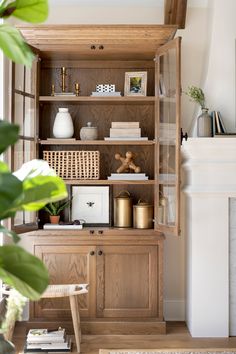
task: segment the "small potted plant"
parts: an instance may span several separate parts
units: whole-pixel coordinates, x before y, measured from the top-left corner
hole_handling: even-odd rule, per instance
[[[188,92],[187,90],[186,95],[190,97],[192,101],[193,101],[200,105],[202,112],[200,116],[198,116],[197,123],[197,136],[200,137],[212,137],[212,119],[211,117],[208,113],[208,108],[206,108],[205,101],[205,97],[204,93],[201,88],[199,88],[195,86],[191,86],[189,87],[188,88]]]
[[[58,224],[60,219],[60,214],[66,207],[70,205],[71,201],[72,200],[66,200],[65,202],[61,201],[47,204],[43,209],[49,213],[50,221],[53,224]]]

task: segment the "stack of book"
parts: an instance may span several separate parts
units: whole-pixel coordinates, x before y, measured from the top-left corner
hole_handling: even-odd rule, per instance
[[[91,94],[91,96],[96,97],[121,97],[121,92],[115,91],[117,92],[99,92],[93,91]]]
[[[71,339],[69,339],[65,332],[65,329],[59,328],[58,330],[38,329],[30,329],[27,336],[24,351],[24,353],[60,353],[71,352],[72,342],[71,344]]]
[[[139,125],[139,122],[112,122],[111,124],[110,133],[110,137],[106,137],[103,139],[108,140],[148,140],[148,138],[146,137],[141,137],[141,129]]]
[[[212,120],[212,124],[213,136],[216,135],[222,135],[227,133],[226,130],[223,120],[219,111],[213,111],[211,114]]]
[[[148,176],[145,175],[145,173],[112,173],[111,176],[108,177],[108,180],[148,180]]]

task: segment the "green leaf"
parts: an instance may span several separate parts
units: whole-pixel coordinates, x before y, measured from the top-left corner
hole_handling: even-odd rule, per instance
[[[21,202],[23,209],[27,210],[32,211],[38,210],[42,208],[49,202],[53,202],[67,197],[67,192],[66,187],[64,181],[60,178],[56,176],[38,176],[31,178],[27,178],[23,183],[24,197]]]
[[[48,15],[48,1],[46,0],[16,0],[16,1],[8,5],[7,8],[15,7],[16,8],[12,13],[12,15],[24,21],[32,23],[38,23],[43,22],[47,19]]]
[[[34,58],[34,55],[29,47],[25,42],[19,31],[15,28],[7,24],[3,24],[1,25],[0,26],[0,48],[8,58],[17,63],[19,63],[23,64],[30,67]]]
[[[6,150],[9,146],[14,144],[18,139],[19,130],[19,126],[11,124],[5,121],[1,120],[0,121],[0,154]],[[0,45],[1,47],[1,43],[0,41]],[[0,27],[1,29],[1,25]]]
[[[23,185],[21,181],[10,173],[0,173],[0,220],[4,219],[5,218],[10,217],[15,215],[16,207],[18,204],[23,194]]]
[[[7,229],[1,225],[0,226],[0,232],[7,234],[7,235],[12,237],[14,242],[15,243],[19,242],[21,238],[13,231],[11,231]]]
[[[46,268],[44,264],[36,257],[30,254],[20,247],[15,245],[6,245],[0,247],[0,277],[4,282],[13,287],[26,297],[32,300],[38,300],[48,285],[49,279],[48,273]]]
[[[0,173],[5,173],[10,172],[8,167],[7,164],[3,163],[5,162],[0,161]]]

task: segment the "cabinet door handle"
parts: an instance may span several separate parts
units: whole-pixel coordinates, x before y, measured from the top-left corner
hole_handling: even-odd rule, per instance
[[[98,255],[102,255],[103,253],[102,249],[101,251],[100,249],[98,252]]]
[[[181,129],[180,136],[181,144],[182,146],[182,142],[184,138],[187,142],[188,136],[187,131],[184,135],[182,128]]]
[[[99,47],[99,50],[103,50],[104,48],[103,44],[102,46],[101,44]]]
[[[95,45],[91,45],[90,49],[91,47],[91,50],[95,50],[96,48],[96,46]]]
[[[93,251],[91,251],[90,254],[92,256],[96,253]]]
[[[99,230],[98,233],[99,234],[103,234],[103,230]]]
[[[94,234],[94,230],[90,230],[89,232],[91,235]]]

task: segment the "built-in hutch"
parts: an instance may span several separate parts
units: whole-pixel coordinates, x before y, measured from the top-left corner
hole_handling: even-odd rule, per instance
[[[165,322],[163,316],[163,271],[162,266],[164,233],[179,234],[179,183],[180,113],[180,38],[174,39],[176,27],[160,25],[83,25],[79,26],[75,25],[46,25],[34,27],[20,27],[21,32],[36,54],[36,59],[31,69],[16,64],[12,64],[12,121],[20,125],[20,140],[13,149],[13,169],[17,169],[22,163],[34,158],[42,158],[44,150],[100,150],[100,180],[66,180],[69,194],[73,185],[110,185],[111,200],[122,190],[128,190],[132,195],[134,202],[143,199],[154,205],[154,220],[152,229],[115,229],[112,209],[110,225],[105,227],[89,227],[76,231],[43,230],[42,225],[46,221],[44,213],[34,214],[18,213],[14,221],[14,229],[23,231],[22,244],[42,260],[48,267],[51,284],[76,283],[89,283],[89,293],[78,298],[82,321],[82,332],[87,333],[143,334],[165,333]],[[38,326],[53,326],[57,323],[68,327],[71,321],[70,317],[69,304],[65,299],[53,300],[46,299],[30,304],[30,325],[36,321]],[[108,180],[107,177],[117,169],[118,164],[114,157],[115,153],[120,152],[123,156],[129,149],[137,154],[136,162],[149,177],[149,180]],[[111,123],[120,121],[139,121],[142,133],[148,140],[114,141],[104,140],[109,134]],[[72,117],[75,130],[74,136],[77,140],[53,139],[52,131],[54,120],[59,107],[68,107]],[[134,96],[124,96],[125,72],[147,72],[147,95],[142,97]],[[80,83],[80,96],[51,96],[51,88],[54,83],[56,93],[61,91],[60,67],[67,67],[67,91],[74,91],[75,81]],[[122,93],[122,97],[94,97],[90,95],[100,83],[116,84],[116,90]],[[98,128],[98,139],[94,141],[79,140],[79,131],[89,120]],[[163,219],[163,208],[168,215]]]

